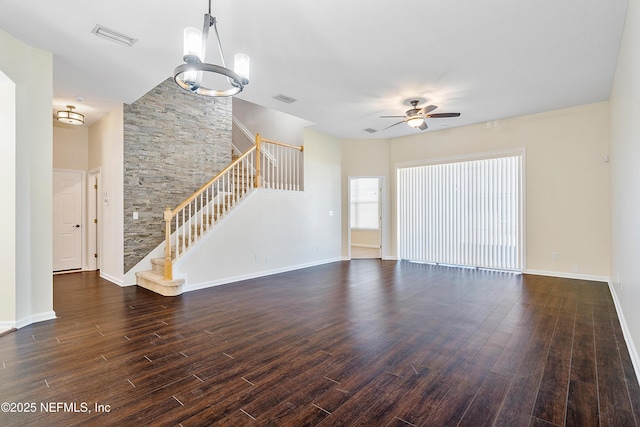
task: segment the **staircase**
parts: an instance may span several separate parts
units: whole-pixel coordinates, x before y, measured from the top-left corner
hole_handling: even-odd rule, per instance
[[[245,166],[231,168],[232,172],[229,176],[229,180],[224,191],[217,192],[212,199],[190,218],[187,224],[189,231],[184,233],[179,233],[176,240],[179,253],[183,253],[191,247],[225,215],[229,212],[238,201],[253,187],[254,179],[254,171]],[[136,272],[136,284],[141,287],[152,291],[164,296],[176,296],[182,294],[182,287],[185,283],[185,279],[165,278],[167,258],[151,258],[152,270]],[[176,260],[176,244],[172,244],[171,249],[171,260]],[[225,170],[237,163],[240,156],[232,154],[232,162]]]
[[[232,210],[249,191],[262,187],[276,190],[301,191],[302,161],[303,147],[290,145],[262,138],[258,133],[255,138],[255,145],[242,155],[233,157],[230,164],[177,207],[173,209],[167,208],[164,213],[165,227],[165,257],[151,260],[152,270],[136,272],[137,285],[165,296],[176,296],[182,293],[185,279],[174,277],[174,266],[178,265],[181,258],[188,250],[195,250],[196,244],[226,215]]]

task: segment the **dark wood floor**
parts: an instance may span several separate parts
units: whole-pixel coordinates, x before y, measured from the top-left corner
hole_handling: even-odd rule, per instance
[[[34,410],[30,413],[0,412],[1,426],[49,425],[144,425],[403,426],[635,426],[640,417],[640,392],[608,288],[604,283],[459,269],[379,260],[359,260],[331,264],[166,298],[135,287],[121,288],[100,279],[95,273],[75,273],[54,277],[54,307],[59,319],[29,326],[0,338],[0,402],[14,403],[3,410]]]

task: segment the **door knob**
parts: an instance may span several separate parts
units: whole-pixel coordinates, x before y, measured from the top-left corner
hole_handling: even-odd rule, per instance
[[[80,226],[81,225],[77,224],[76,223],[75,228],[80,228]]]

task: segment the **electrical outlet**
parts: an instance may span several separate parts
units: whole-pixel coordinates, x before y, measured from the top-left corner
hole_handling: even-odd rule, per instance
[[[554,260],[558,260],[558,253],[556,252],[552,252],[551,255],[551,259]]]
[[[573,273],[579,273],[580,269],[579,271],[579,267],[578,265],[574,265],[572,271],[573,269]]]

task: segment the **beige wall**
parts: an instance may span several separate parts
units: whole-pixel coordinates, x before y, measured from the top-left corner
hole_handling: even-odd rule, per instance
[[[609,134],[608,103],[600,103],[499,121],[490,125],[483,124],[427,133],[391,140],[345,141],[343,151],[343,175],[385,175],[390,189],[395,188],[395,168],[396,164],[481,153],[525,148],[526,152],[526,205],[525,210],[526,254],[526,270],[535,273],[602,278],[609,277],[609,164],[602,159],[609,152]],[[395,195],[391,189],[386,212],[391,226],[385,229],[388,255],[396,256],[395,211]],[[558,252],[558,260],[551,260],[551,252]]]
[[[630,1],[610,100],[611,108],[611,283],[614,299],[621,315],[621,321],[626,340],[630,350],[636,373],[640,374],[640,360],[638,356],[640,341],[640,313],[636,305],[640,298],[640,122],[640,6],[639,1]]]
[[[380,230],[351,229],[351,245],[353,246],[374,247],[378,247],[380,244],[380,239],[381,237]]]
[[[394,164],[416,160],[522,148],[526,148],[525,179],[525,231],[526,235],[525,264],[527,271],[536,272],[585,275],[605,278],[609,276],[609,164],[602,160],[609,152],[608,102],[583,106],[503,120],[489,126],[483,124],[418,135],[394,140],[391,145],[391,162]],[[558,252],[558,260],[551,260],[551,252]]]
[[[88,171],[88,166],[89,145],[88,142],[88,126],[60,125],[54,122],[53,131],[53,167],[59,169],[67,169]]]

